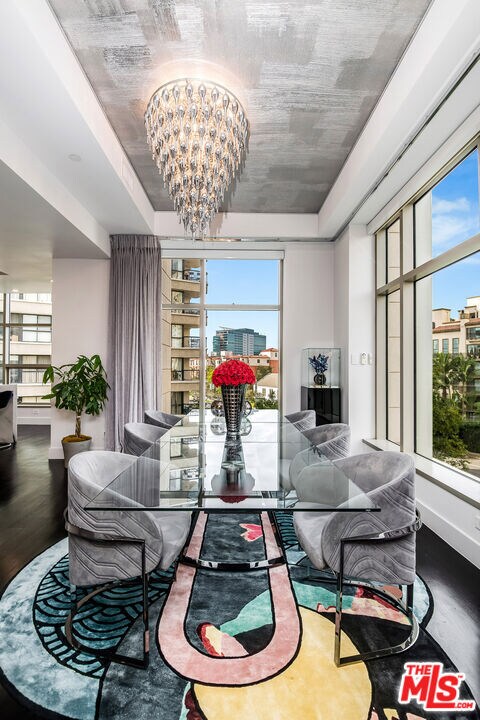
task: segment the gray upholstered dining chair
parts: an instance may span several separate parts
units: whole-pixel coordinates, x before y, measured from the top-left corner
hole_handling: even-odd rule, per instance
[[[157,460],[142,458],[140,463],[137,458],[125,454],[107,451],[92,451],[75,455],[70,462],[68,469],[68,505],[66,513],[66,529],[68,533],[69,555],[69,573],[72,595],[72,610],[67,620],[65,628],[67,639],[72,646],[92,654],[106,654],[109,659],[141,667],[148,666],[149,650],[148,600],[148,574],[158,567],[165,570],[177,559],[186,541],[190,527],[191,513],[182,511],[151,512],[139,508],[137,503],[111,491],[112,505],[117,501],[123,508],[127,504],[132,510],[114,511],[110,510],[88,511],[84,508],[122,472],[130,468],[138,474],[137,483],[142,484],[142,475],[148,464],[159,465]],[[143,627],[143,660],[109,652],[104,653],[81,645],[74,635],[73,619],[77,611],[95,595],[114,585],[140,578],[142,583]],[[78,601],[77,587],[98,586]]]
[[[177,415],[155,410],[147,410],[144,414],[144,421],[145,423],[169,429],[179,422],[182,418],[182,416]]]
[[[320,570],[330,568],[336,576],[337,585],[336,594],[334,658],[337,666],[402,652],[412,646],[418,637],[418,624],[413,613],[413,591],[416,565],[415,560],[416,532],[422,525],[415,504],[415,467],[411,457],[403,453],[386,451],[362,454],[339,460],[334,463],[349,478],[380,508],[380,512],[338,512],[324,513],[304,510],[294,513],[294,526],[300,543],[314,567]],[[341,658],[342,602],[344,584],[373,586],[373,592],[404,613],[411,622],[410,636],[398,645]],[[375,582],[406,586],[406,598],[405,605],[370,584]]]
[[[351,431],[349,425],[342,423],[334,423],[321,425],[317,427],[303,431],[304,436],[317,448],[319,452],[332,461],[347,457],[350,453]]]
[[[311,429],[315,428],[316,424],[316,414],[314,410],[303,410],[305,411],[300,411],[286,415],[284,417],[302,432]]]
[[[14,420],[13,411],[14,395],[11,390],[5,390],[0,392],[0,449],[7,449],[12,447],[16,441],[14,433]]]
[[[351,431],[348,425],[340,423],[322,425],[309,430],[305,430],[303,434],[312,444],[315,448],[315,452],[318,457],[319,464],[325,461],[321,456],[329,461],[337,460],[348,456],[350,449],[350,443]],[[295,488],[296,483],[296,479],[303,470],[308,466],[310,475],[315,475],[315,460],[312,456],[312,449],[305,449],[296,454],[289,466],[289,475],[288,480],[284,479],[282,485],[284,489],[288,489]]]
[[[140,456],[155,442],[163,435],[168,432],[168,428],[165,428],[144,423],[127,423],[124,427],[124,452],[131,455]]]

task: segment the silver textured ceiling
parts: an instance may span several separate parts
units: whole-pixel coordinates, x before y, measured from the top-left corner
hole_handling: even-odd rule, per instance
[[[242,176],[228,202],[228,209],[237,212],[277,212],[306,213],[318,211],[361,130],[429,4],[430,0],[281,0],[268,2],[257,0],[50,0],[50,3],[156,210],[173,209],[147,147],[142,114],[155,87],[181,75],[204,76],[231,87],[244,105],[250,122],[249,151]]]

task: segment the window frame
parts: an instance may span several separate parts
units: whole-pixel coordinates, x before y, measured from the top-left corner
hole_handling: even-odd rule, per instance
[[[228,250],[208,250],[180,249],[167,248],[162,253],[162,259],[168,260],[181,259],[198,259],[200,263],[200,273],[201,285],[199,302],[193,305],[194,312],[200,314],[199,331],[200,339],[199,346],[200,354],[199,377],[200,382],[199,393],[199,405],[200,413],[204,412],[206,393],[206,323],[209,311],[250,311],[254,312],[269,311],[278,312],[279,378],[279,386],[278,391],[279,403],[278,407],[281,415],[281,405],[283,397],[281,359],[281,350],[283,342],[283,271],[284,251],[243,251],[239,250],[234,253]],[[278,304],[239,304],[233,303],[227,304],[211,303],[205,302],[207,294],[206,260],[276,260],[278,264]],[[192,304],[179,304],[162,302],[162,311],[187,312],[192,312]]]
[[[386,355],[387,351],[387,296],[400,289],[401,316],[400,327],[400,443],[397,449],[413,454],[417,453],[417,407],[416,388],[417,378],[416,357],[417,353],[416,320],[416,282],[437,272],[480,251],[480,232],[442,253],[415,266],[415,203],[433,188],[471,153],[476,149],[478,162],[477,167],[480,176],[480,133],[466,144],[375,231],[376,291],[376,355],[377,359],[375,384],[376,398],[376,437],[380,443],[387,443],[388,383]],[[388,281],[387,246],[387,230],[400,219],[400,275]],[[479,482],[479,478],[447,465],[432,457],[425,459],[449,469],[454,473],[462,475]],[[434,349],[430,340],[430,347],[433,355]],[[410,382],[405,381],[407,377],[411,378]]]
[[[10,363],[11,357],[10,348],[12,328],[18,328],[22,330],[30,328],[37,334],[47,332],[51,335],[49,341],[27,340],[22,339],[17,342],[34,343],[44,343],[50,346],[50,365],[51,363],[52,328],[52,315],[42,314],[35,315],[37,322],[31,323],[12,321],[11,302],[19,300],[26,302],[52,304],[44,299],[38,300],[38,294],[26,293],[0,293],[3,299],[2,314],[0,325],[2,332],[2,358],[0,362],[4,384],[23,384],[11,381],[11,375],[16,371],[34,371],[43,373],[48,365],[36,363]],[[31,403],[19,403],[21,395],[17,397],[17,407],[50,407],[50,401]],[[45,318],[50,316],[50,323],[38,323],[39,317]],[[26,315],[34,317],[33,313],[22,313],[22,316]],[[43,297],[49,294],[41,293]],[[36,299],[30,296],[35,294]],[[24,294],[30,297],[24,298]]]

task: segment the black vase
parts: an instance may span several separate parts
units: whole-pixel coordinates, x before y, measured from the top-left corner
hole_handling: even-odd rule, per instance
[[[326,377],[324,373],[316,373],[314,376],[313,380],[316,385],[323,386],[326,384]]]
[[[244,401],[246,384],[242,384],[237,386],[227,385],[222,385],[221,389],[223,401],[223,405],[226,427],[226,431],[227,439],[240,438],[241,418]]]

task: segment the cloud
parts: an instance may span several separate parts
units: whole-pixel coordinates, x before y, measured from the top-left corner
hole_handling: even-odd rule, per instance
[[[474,214],[464,217],[456,217],[452,215],[438,215],[432,217],[432,232],[433,246],[436,250],[440,250],[444,251],[458,244],[478,232],[478,222],[476,216]]]
[[[452,200],[438,199],[433,198],[432,203],[432,239],[433,247],[437,252],[443,252],[465,240],[479,231],[479,224],[478,211],[466,197],[460,197]]]
[[[462,264],[471,265],[480,265],[480,252],[478,252],[466,258],[461,261]]]
[[[461,197],[454,200],[447,200],[434,197],[432,199],[432,214],[434,215],[438,213],[441,214],[453,212],[468,212],[471,208],[471,204],[466,197]]]

